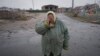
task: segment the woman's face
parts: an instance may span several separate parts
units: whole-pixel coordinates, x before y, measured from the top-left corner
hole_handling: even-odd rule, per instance
[[[51,22],[55,21],[54,20],[54,18],[53,14],[49,14],[48,16],[48,20]]]

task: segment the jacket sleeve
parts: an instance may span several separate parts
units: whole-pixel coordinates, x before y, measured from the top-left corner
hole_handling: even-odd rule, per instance
[[[44,21],[40,21],[38,22],[37,22],[35,26],[35,30],[38,34],[43,35],[48,31],[48,28],[45,27],[45,25]]]
[[[67,49],[68,48],[68,44],[69,36],[67,27],[64,25],[64,40],[63,45],[63,49]]]

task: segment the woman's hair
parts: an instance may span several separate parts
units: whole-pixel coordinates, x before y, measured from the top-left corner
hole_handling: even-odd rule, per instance
[[[48,13],[48,15],[53,15],[54,16],[52,13]]]

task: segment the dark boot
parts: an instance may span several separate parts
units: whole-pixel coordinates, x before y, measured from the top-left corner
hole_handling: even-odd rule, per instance
[[[54,56],[54,55],[51,51],[50,56]],[[61,52],[60,54],[57,56],[61,56]]]
[[[52,52],[51,52],[49,56],[54,56]]]
[[[54,56],[52,52],[51,52],[49,56]],[[61,52],[60,54],[57,56],[61,56]],[[46,56],[48,55],[43,55]]]

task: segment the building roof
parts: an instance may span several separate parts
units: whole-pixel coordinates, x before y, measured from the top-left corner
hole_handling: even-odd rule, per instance
[[[49,7],[53,6],[58,7],[57,5],[48,4],[50,5],[45,5],[41,7],[46,7],[51,6]]]

